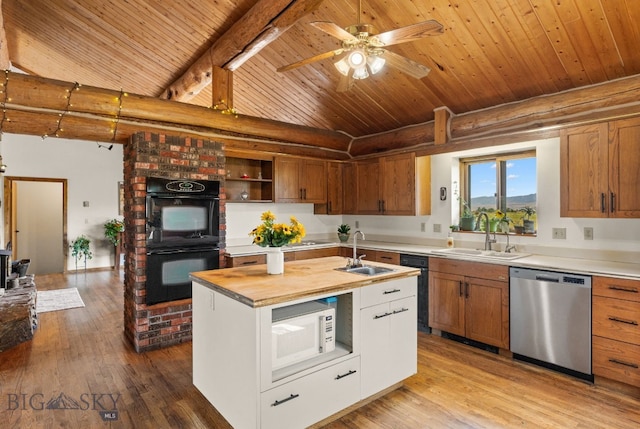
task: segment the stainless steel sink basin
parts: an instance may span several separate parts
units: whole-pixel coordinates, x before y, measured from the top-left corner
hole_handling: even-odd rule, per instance
[[[358,274],[370,276],[387,273],[395,271],[394,269],[384,267],[374,266],[363,266],[357,267],[352,268],[346,267],[336,268],[336,270],[345,272]]]
[[[488,259],[511,260],[520,258],[531,255],[527,253],[513,252],[509,253],[490,250],[471,249],[457,248],[449,248],[443,249],[433,250],[432,253],[450,256],[454,255],[467,257],[475,259]]]

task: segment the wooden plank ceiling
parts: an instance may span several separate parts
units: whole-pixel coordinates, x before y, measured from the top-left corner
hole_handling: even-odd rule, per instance
[[[456,114],[640,74],[640,0],[483,0],[452,2],[447,0],[362,0],[362,22],[374,24],[379,33],[433,18],[444,25],[443,35],[393,46],[389,50],[432,68],[430,75],[418,80],[389,67],[371,78],[360,81],[348,92],[336,93],[339,77],[331,58],[279,74],[277,68],[339,47],[339,41],[308,24],[313,21],[331,21],[343,28],[358,21],[358,0],[324,0],[319,7],[234,71],[234,107],[242,114],[317,128],[341,131],[355,138],[433,120],[435,107],[446,106]],[[215,42],[256,4],[257,0],[201,0],[179,1],[153,0],[2,0],[2,8],[10,60],[15,67],[38,76],[157,97]],[[210,85],[188,102],[204,106],[212,106]]]

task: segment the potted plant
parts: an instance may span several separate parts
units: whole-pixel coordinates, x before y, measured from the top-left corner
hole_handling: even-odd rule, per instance
[[[465,231],[474,231],[476,226],[476,218],[470,208],[469,205],[465,200],[461,200],[461,208],[460,225],[460,230]]]
[[[534,220],[531,219],[531,216],[535,214],[536,211],[534,207],[528,206],[524,206],[521,210],[524,214],[523,221],[523,225],[524,233],[534,233],[535,229]]]
[[[337,228],[338,237],[341,242],[347,242],[349,238],[350,226],[347,224],[342,224]]]
[[[108,241],[112,243],[114,247],[118,246],[120,238],[118,234],[124,231],[124,222],[117,219],[111,219],[104,224],[104,234]]]
[[[82,235],[72,242],[71,247],[72,251],[71,253],[75,260],[76,272],[77,270],[78,259],[84,259],[85,270],[86,272],[86,265],[87,259],[92,259],[92,253],[90,250],[90,239],[83,235]]]

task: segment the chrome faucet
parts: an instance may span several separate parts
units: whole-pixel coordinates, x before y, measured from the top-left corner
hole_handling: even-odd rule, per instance
[[[359,230],[354,233],[353,240],[353,256],[352,267],[356,267],[361,265],[361,259],[365,257],[367,255],[363,255],[359,258],[358,259],[357,252],[357,237],[360,233],[362,240],[365,240],[365,235]]]
[[[482,216],[484,216],[486,221],[485,226],[485,234],[486,232],[485,241],[485,246],[484,250],[492,250],[491,245],[492,243],[496,243],[495,234],[493,239],[490,238],[490,222],[487,213],[483,212],[479,214],[477,218],[477,222],[480,223]]]

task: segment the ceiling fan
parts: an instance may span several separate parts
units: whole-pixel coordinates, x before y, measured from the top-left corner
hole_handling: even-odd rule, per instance
[[[389,46],[412,41],[428,36],[439,35],[444,32],[443,27],[440,23],[434,20],[429,20],[377,34],[372,25],[360,23],[361,9],[361,0],[358,7],[358,23],[347,27],[343,29],[334,23],[326,21],[310,22],[313,26],[341,41],[341,47],[279,68],[277,72],[283,72],[318,61],[343,55],[334,65],[342,75],[337,88],[337,92],[344,92],[351,88],[355,79],[364,79],[380,71],[385,63],[415,78],[420,79],[424,77],[430,72],[429,68],[410,59],[394,53],[384,48]]]

